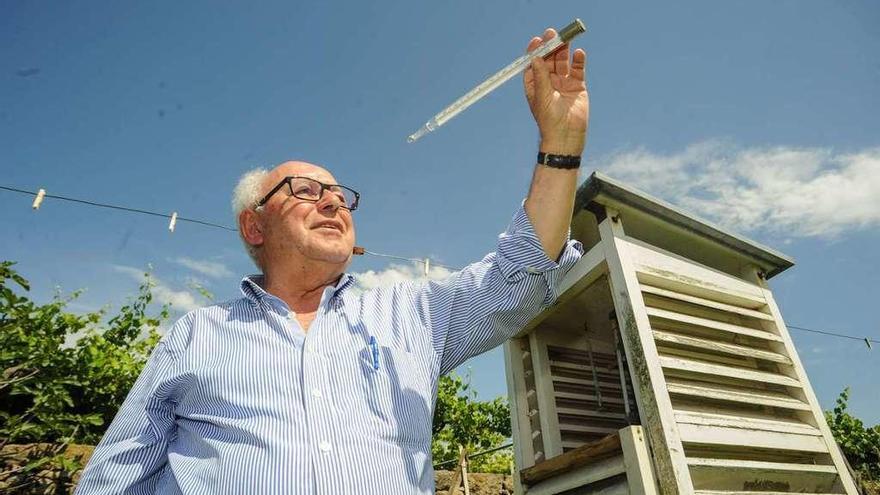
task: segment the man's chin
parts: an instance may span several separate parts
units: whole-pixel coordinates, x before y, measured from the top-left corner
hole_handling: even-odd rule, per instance
[[[352,255],[352,247],[345,245],[335,245],[333,246],[324,246],[318,247],[313,252],[313,258],[327,263],[341,264],[349,262]]]

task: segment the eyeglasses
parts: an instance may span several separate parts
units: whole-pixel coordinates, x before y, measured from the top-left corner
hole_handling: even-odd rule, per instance
[[[255,205],[260,208],[267,203],[271,196],[286,186],[288,187],[288,195],[307,201],[316,202],[322,198],[325,191],[328,191],[336,197],[341,204],[341,207],[353,211],[357,209],[359,198],[359,193],[345,186],[334,184],[325,184],[312,178],[296,176],[287,176],[277,185],[261,200]]]

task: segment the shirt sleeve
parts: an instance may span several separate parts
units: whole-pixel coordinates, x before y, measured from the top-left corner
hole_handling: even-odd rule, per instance
[[[168,401],[157,397],[164,395],[161,389],[167,387],[166,378],[175,364],[165,338],[157,344],[144,368],[86,466],[75,492],[78,495],[105,494],[154,494],[162,473],[167,467],[167,446],[175,432],[173,405]]]
[[[434,350],[440,361],[440,374],[446,374],[468,359],[496,347],[522,328],[543,309],[554,303],[558,295],[558,287],[564,275],[582,256],[583,248],[579,241],[568,240],[557,262],[548,258],[522,205],[514,216],[506,232],[500,234],[496,251],[485,256],[481,261],[469,265],[445,280],[426,284],[420,295],[419,309],[430,331]]]

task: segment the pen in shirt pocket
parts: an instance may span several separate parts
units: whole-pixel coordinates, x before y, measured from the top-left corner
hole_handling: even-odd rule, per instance
[[[372,363],[374,370],[379,370],[379,352],[378,347],[375,336],[370,336],[369,344],[371,353]]]

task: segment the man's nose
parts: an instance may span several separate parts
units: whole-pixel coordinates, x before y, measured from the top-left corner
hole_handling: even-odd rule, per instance
[[[324,190],[322,195],[319,199],[316,206],[321,211],[326,211],[334,214],[337,210],[343,206],[343,203],[336,194],[333,193],[328,190]]]

